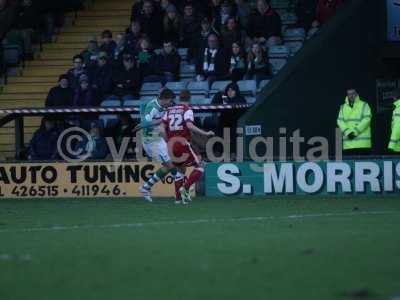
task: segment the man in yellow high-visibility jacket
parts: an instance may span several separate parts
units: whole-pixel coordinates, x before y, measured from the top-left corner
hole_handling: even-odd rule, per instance
[[[392,119],[391,136],[388,148],[389,148],[389,150],[398,154],[400,154],[400,91],[396,91],[396,94],[394,98],[394,104],[395,108],[392,115]]]
[[[371,121],[372,115],[371,110],[367,102],[362,101],[355,89],[349,89],[347,92],[347,96],[344,103],[340,108],[337,124],[342,133],[343,139],[343,151],[344,155],[365,155],[370,153],[371,147]]]

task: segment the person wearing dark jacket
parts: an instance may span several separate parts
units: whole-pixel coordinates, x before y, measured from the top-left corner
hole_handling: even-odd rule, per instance
[[[244,75],[246,74],[247,68],[246,54],[240,42],[233,42],[231,48],[231,52],[230,65],[229,72],[232,82],[236,82],[243,79]]]
[[[149,38],[152,44],[157,48],[162,45],[163,37],[163,31],[160,27],[162,26],[163,22],[162,14],[157,10],[154,9],[154,3],[150,0],[144,0],[143,5],[143,14],[140,15],[138,19],[141,25],[143,31]]]
[[[240,93],[239,86],[235,83],[231,83],[226,87],[224,93],[220,92],[215,95],[212,100],[212,105],[223,105],[228,104],[232,105],[239,104],[246,104],[246,100]],[[216,123],[214,127],[222,129],[218,134],[222,134],[224,128],[230,128],[231,153],[235,153],[237,120],[238,120],[243,112],[239,110],[234,110],[224,113],[222,113],[220,117],[220,121],[217,125]]]
[[[282,42],[281,35],[282,37],[281,30],[282,25],[280,15],[264,0],[257,0],[257,9],[250,18],[248,26],[248,34],[253,40],[253,41],[261,44],[265,44],[269,46],[279,44]]]
[[[130,114],[128,113],[124,113],[119,116],[119,121],[116,127],[112,129],[113,133],[112,135],[114,139],[117,149],[121,149],[121,146],[123,143],[124,138],[129,138],[129,142],[128,147],[126,153],[131,155],[128,156],[133,156],[135,152],[135,145],[132,139],[134,136],[133,131],[137,123],[132,119]]]
[[[80,86],[79,85],[79,80],[82,74],[83,75],[87,75],[86,70],[84,64],[84,58],[80,55],[75,55],[73,58],[73,68],[69,70],[68,69],[67,75],[69,83],[71,87],[71,88],[75,89]]]
[[[158,64],[161,75],[161,81],[164,85],[168,82],[179,81],[180,69],[181,58],[177,52],[172,42],[170,41],[166,41],[163,46],[163,50],[158,58]]]
[[[72,105],[72,102],[74,95],[73,89],[69,87],[69,84],[67,75],[61,75],[59,78],[59,82],[58,86],[51,88],[48,95],[46,99],[45,106],[48,107],[67,107]]]
[[[21,45],[25,59],[32,60],[34,57],[32,42],[33,33],[37,26],[38,13],[31,0],[24,0],[16,7],[16,16],[14,21],[13,30],[10,31],[7,37],[11,40],[15,41],[17,44]]]
[[[260,44],[254,43],[251,49],[248,54],[248,58],[247,61],[248,65],[247,72],[245,76],[245,80],[256,80],[257,87],[261,81],[265,79],[272,79],[271,71],[271,67],[266,54]]]
[[[135,68],[135,64],[134,57],[128,53],[123,55],[123,61],[122,65],[115,69],[114,76],[113,74],[114,93],[118,96],[122,97],[127,95],[131,95],[138,98],[140,92],[141,84],[140,74],[139,69]]]
[[[164,17],[163,25],[164,33],[164,41],[168,40],[172,41],[175,45],[179,45],[183,40],[183,20],[181,16],[179,15],[175,6],[171,4],[169,4],[166,8],[166,13]]]
[[[80,77],[79,82],[79,87],[75,89],[73,104],[74,107],[88,107],[97,106],[98,104],[95,97],[95,92],[90,86],[88,77],[84,74]]]
[[[184,6],[183,25],[183,45],[185,48],[194,49],[199,44],[197,43],[198,37],[198,33],[200,30],[200,19],[195,12],[193,5],[193,4],[188,3]]]
[[[229,75],[229,58],[223,48],[219,47],[219,43],[217,35],[211,34],[208,39],[208,47],[203,50],[199,55],[198,60],[196,67],[197,81],[207,80],[211,87],[212,82],[216,80],[222,80]]]
[[[132,21],[131,25],[127,30],[127,32],[125,38],[125,52],[129,52],[131,55],[135,55],[139,50],[139,41],[145,37],[147,36],[142,32],[141,24],[137,21]]]
[[[218,36],[218,34],[216,30],[212,27],[210,19],[206,17],[204,17],[201,21],[201,29],[198,35],[197,41],[193,49],[189,49],[191,50],[191,55],[193,55],[193,57],[197,57],[202,50],[208,47],[208,37],[212,34]]]
[[[215,95],[212,100],[212,104],[216,105],[231,104],[229,105],[238,104],[245,104],[246,102],[245,98],[240,94],[239,86],[235,83],[231,83],[226,86],[224,93],[220,92]],[[233,113],[229,112],[229,116]]]
[[[90,37],[88,41],[88,45],[86,49],[82,51],[80,55],[83,57],[85,66],[89,67],[89,66],[97,61],[98,55],[100,51],[99,46],[98,48],[97,38],[93,36],[94,37]]]
[[[114,40],[113,39],[113,35],[111,31],[109,30],[104,30],[102,33],[102,43],[100,46],[100,51],[105,52],[107,53],[108,57],[112,57],[117,46]]]
[[[0,40],[2,40],[6,34],[11,28],[14,22],[16,11],[16,10],[15,6],[8,3],[7,4],[7,0],[0,0]]]
[[[28,156],[29,160],[40,160],[44,161],[57,159],[58,155],[57,148],[57,143],[60,133],[58,129],[55,125],[54,121],[44,118],[39,129],[35,133],[29,145],[28,150]]]
[[[111,64],[108,60],[107,52],[100,52],[98,56],[97,62],[89,68],[88,72],[90,80],[91,85],[94,90],[96,99],[96,103],[101,103],[101,100],[111,92],[112,88],[112,68]]]
[[[140,41],[140,50],[136,57],[137,63],[143,82],[156,82],[160,81],[159,74],[159,68],[157,64],[158,62],[157,56],[152,47],[150,42],[148,38],[145,38]]]
[[[105,139],[102,135],[102,127],[99,122],[96,121],[91,123],[90,130],[90,135],[81,142],[77,146],[76,152],[81,153],[78,158],[93,159],[105,159],[108,154],[108,148],[107,143]]]

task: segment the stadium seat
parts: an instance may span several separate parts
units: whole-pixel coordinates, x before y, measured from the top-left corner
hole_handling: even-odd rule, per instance
[[[191,102],[192,105],[208,105],[210,104],[212,99],[210,98],[203,97],[199,98],[195,97],[192,97]]]
[[[141,96],[140,99],[141,102],[146,102],[155,98],[155,96]]]
[[[276,45],[278,46],[273,46],[269,47],[268,54],[269,57],[272,58],[285,58],[289,56],[290,52],[289,48],[285,45]]]
[[[287,62],[287,60],[283,58],[273,58],[275,59],[270,59],[270,63],[272,67],[272,72],[274,75],[278,73],[285,65]]]
[[[143,96],[156,96],[158,95],[160,90],[162,87],[162,86],[161,82],[148,82],[143,84],[141,90],[140,95]]]
[[[176,93],[180,93],[182,90],[186,88],[186,82],[180,81],[176,82],[169,82],[164,86],[167,88],[171,90]]]
[[[188,55],[188,50],[190,49],[186,48],[178,48],[178,53],[183,61],[187,61]]]
[[[118,115],[114,114],[108,114],[106,115],[100,115],[99,119],[103,124],[104,127],[109,127],[119,120]],[[121,107],[121,101],[119,100],[115,100],[115,96],[111,96],[111,97],[105,100],[101,103],[101,107]]]
[[[214,81],[210,90],[210,95],[213,95],[219,92],[223,92],[225,89],[227,85],[231,83],[231,81]]]
[[[250,104],[254,104],[256,101],[256,97],[245,97],[247,103]]]
[[[281,15],[282,24],[287,25],[291,25],[296,23],[298,19],[295,13],[289,12],[284,12],[286,13],[282,14]]]
[[[286,42],[285,44],[288,48],[291,56],[295,55],[303,46],[303,42],[301,41],[288,41],[290,42]]]
[[[259,85],[258,90],[258,92],[262,92],[261,91],[265,86],[267,86],[270,81],[271,80],[262,80]]]
[[[204,96],[208,94],[209,89],[208,82],[206,81],[190,81],[187,87],[188,89],[192,94],[193,95],[202,95]]]
[[[284,40],[285,42],[292,41],[302,41],[304,40],[306,35],[305,32],[304,28],[289,28],[291,29],[286,29],[284,33]]]
[[[128,99],[124,101],[123,104],[124,107],[139,107],[142,101],[138,100],[133,100],[135,99],[128,100]],[[140,114],[131,114],[131,117],[134,119],[139,120],[140,118]]]
[[[195,65],[193,64],[189,64],[181,63],[180,70],[180,74],[181,78],[194,78],[196,74],[195,67]]]
[[[125,107],[135,107],[140,105],[140,100],[136,99],[126,99],[125,101],[124,99],[122,105]]]
[[[317,26],[316,28],[312,28],[308,31],[307,35],[307,39],[309,39],[315,35],[319,30],[319,29]]]
[[[238,81],[237,83],[239,87],[239,89],[242,95],[248,95],[255,96],[257,91],[257,87],[256,82],[255,80],[241,80],[243,81]]]

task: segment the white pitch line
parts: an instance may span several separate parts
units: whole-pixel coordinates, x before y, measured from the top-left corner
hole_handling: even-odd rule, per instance
[[[13,229],[6,229],[0,230],[0,233],[35,232],[48,231],[66,231],[77,230],[100,229],[138,228],[141,228],[147,226],[179,225],[201,224],[214,223],[229,223],[250,222],[254,222],[270,220],[280,220],[303,219],[350,216],[381,215],[396,214],[400,213],[400,211],[366,211],[364,212],[334,213],[309,214],[305,214],[281,216],[269,216],[249,217],[227,218],[216,218],[200,219],[176,221],[146,222],[119,224],[89,225],[58,226],[44,227],[21,228]]]

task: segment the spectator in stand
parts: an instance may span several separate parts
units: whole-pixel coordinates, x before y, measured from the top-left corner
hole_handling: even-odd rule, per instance
[[[113,56],[109,58],[113,63],[114,64],[120,64],[122,61],[122,57],[123,53],[126,53],[127,51],[125,39],[125,35],[123,34],[118,34],[116,37],[116,48],[114,49]]]
[[[88,71],[91,84],[94,91],[96,100],[95,103],[101,103],[102,99],[111,93],[112,89],[112,67],[110,63],[106,52],[100,52],[97,60],[95,64],[91,66]]]
[[[90,37],[88,43],[87,49],[80,53],[83,58],[85,66],[89,66],[97,61],[98,53],[99,55],[100,50],[98,47],[98,45],[96,37]]]
[[[163,22],[162,14],[157,10],[155,10],[153,0],[144,0],[143,5],[143,14],[140,15],[139,20],[143,31],[150,40],[153,45],[157,48],[162,45],[163,37],[163,31],[160,26]]]
[[[204,49],[203,53],[200,53],[196,67],[197,80],[200,81],[207,80],[211,87],[212,82],[216,80],[222,80],[226,78],[229,74],[229,57],[224,50],[224,49],[219,46],[218,38],[215,34],[211,34],[208,39],[208,47]]]
[[[226,23],[226,24],[222,26],[221,35],[222,43],[224,48],[228,51],[230,51],[233,43],[237,41],[241,43],[245,42],[245,38],[243,35],[235,18],[229,18]]]
[[[117,149],[121,149],[121,146],[124,138],[129,138],[129,142],[128,147],[126,153],[131,153],[131,156],[134,156],[135,150],[135,145],[132,139],[134,137],[133,130],[136,126],[139,123],[134,121],[129,113],[122,113],[119,117],[119,121],[116,127],[112,130],[113,134],[113,138],[117,147]]]
[[[245,104],[246,102],[245,98],[240,94],[239,86],[235,83],[229,83],[225,89],[224,93],[220,92],[219,92],[214,96],[212,100],[212,104],[216,105],[231,104]],[[229,112],[230,115],[233,112]]]
[[[151,44],[148,38],[143,38],[140,42],[140,52],[138,53],[137,60],[138,67],[143,80],[143,82],[156,82],[160,81],[158,68],[157,63],[157,56],[151,46]]]
[[[55,33],[60,31],[58,29],[64,25],[65,4],[60,1],[48,0],[40,0],[39,9],[40,7],[40,13],[44,16],[44,20],[46,28],[46,42],[52,42],[52,38]]]
[[[195,13],[194,9],[193,4],[187,3],[184,7],[183,26],[184,30],[183,31],[183,47],[191,49],[195,49],[196,48],[198,44],[197,39],[198,41],[198,34],[200,31],[200,19]],[[195,57],[195,54],[193,54],[192,57]]]
[[[295,11],[298,18],[297,27],[303,27],[307,32],[311,27],[312,23],[316,20],[316,9],[318,1],[319,0],[298,0]]]
[[[197,37],[192,46],[193,47],[189,49],[189,58],[197,58],[203,50],[204,49],[208,47],[208,37],[212,34],[219,36],[218,35],[217,33],[211,25],[211,21],[209,18],[205,17],[201,20],[201,29],[199,33],[197,33]]]
[[[238,82],[236,81],[242,80],[247,71],[246,53],[245,52],[242,46],[239,42],[233,42],[232,45],[230,64],[230,70],[229,68],[230,77],[233,82]]]
[[[144,0],[135,0],[132,8],[131,17],[131,21],[138,20],[144,13]],[[153,1],[153,9],[155,13],[160,14],[161,14],[160,0],[156,1]]]
[[[313,27],[317,27],[323,24],[334,15],[336,14],[336,12],[340,5],[342,5],[343,1],[341,0],[319,0],[317,5],[316,14],[316,19],[313,23],[312,25]]]
[[[256,11],[252,15],[249,22],[248,27],[248,34],[253,40],[255,42],[268,46],[280,44],[282,43],[281,32],[282,23],[279,14],[264,0],[257,0],[256,5]]]
[[[230,141],[231,153],[235,153],[236,147],[236,135],[237,121],[240,117],[243,111],[237,110],[225,112],[224,111],[221,115],[218,123],[213,126],[219,130],[218,134],[222,136],[223,128],[230,128]],[[228,104],[232,105],[239,104],[246,104],[246,99],[240,94],[239,86],[235,83],[231,83],[226,87],[224,92],[218,92],[213,98],[211,103],[214,105],[221,105]]]
[[[145,35],[142,31],[140,23],[137,21],[132,21],[130,28],[127,31],[127,33],[125,37],[125,43],[126,51],[133,55],[134,55],[138,52],[139,48],[138,44],[141,39],[145,37]]]
[[[179,81],[181,57],[178,54],[176,49],[171,41],[165,41],[163,47],[163,49],[158,59],[158,64],[161,75],[161,81],[164,85],[168,82]]]
[[[111,31],[109,30],[104,30],[102,33],[102,43],[100,47],[100,51],[106,52],[108,56],[108,57],[112,57],[114,53],[116,46],[117,46],[114,40],[113,39],[113,35]]]
[[[206,48],[208,44],[208,37],[212,34],[218,36],[218,34],[216,30],[213,27],[209,18],[206,17],[202,19],[201,24],[201,28],[199,41],[198,45],[195,46],[200,49],[200,50]]]
[[[43,117],[40,128],[35,132],[31,141],[28,148],[28,160],[37,160],[44,161],[53,160],[57,159],[58,155],[57,146],[57,142],[60,134],[60,130],[56,126],[54,121]]]
[[[79,80],[81,76],[81,75],[86,74],[86,70],[84,66],[84,60],[82,56],[80,55],[75,55],[73,58],[73,68],[68,71],[67,73],[69,84],[71,88],[76,89],[79,85]]]
[[[105,139],[102,135],[102,125],[98,122],[92,122],[90,129],[90,135],[83,140],[82,142],[77,145],[76,151],[80,154],[79,158],[94,159],[105,159],[108,154],[108,148],[107,143]]]
[[[237,15],[240,21],[240,24],[242,28],[246,28],[249,21],[249,18],[251,14],[251,8],[249,4],[246,0],[235,0],[235,2],[237,9]]]
[[[73,101],[74,93],[73,89],[69,86],[69,83],[68,76],[64,74],[59,77],[58,84],[56,87],[51,88],[46,99],[45,106],[48,107],[66,107],[71,106]]]
[[[164,17],[163,27],[164,31],[164,40],[168,40],[172,41],[175,45],[179,45],[182,43],[183,39],[183,21],[182,17],[178,14],[176,8],[173,4],[169,4],[166,8],[166,13]]]
[[[121,66],[116,69],[113,76],[114,84],[114,92],[117,96],[122,97],[127,95],[131,95],[138,98],[141,86],[140,74],[139,70],[135,66],[134,58],[131,54],[127,53],[123,55],[123,62]]]
[[[143,0],[135,0],[132,2],[134,2],[132,7],[131,14],[131,21],[137,20],[140,16],[142,13]]]
[[[0,40],[2,40],[6,34],[11,28],[14,22],[16,11],[15,5],[12,5],[5,0],[0,0]]]
[[[34,51],[32,45],[32,40],[34,31],[37,27],[38,22],[37,21],[39,16],[37,10],[33,5],[32,0],[22,0],[20,4],[16,7],[16,16],[14,20],[13,28],[6,37],[10,40],[14,42],[19,45],[23,51],[23,55],[26,60],[34,60]]]
[[[251,80],[256,80],[257,86],[262,80],[267,79],[271,79],[272,75],[271,74],[271,70],[269,62],[266,53],[263,49],[260,44],[254,43],[248,55],[247,64],[248,62],[248,71],[244,79]]]
[[[222,27],[225,26],[229,18],[235,18],[235,11],[233,5],[230,1],[225,0],[221,5],[220,0],[213,0],[212,3],[212,16],[213,20],[212,24],[215,29],[219,32],[221,32]]]
[[[93,89],[91,88],[88,76],[84,74],[80,76],[79,83],[79,87],[76,88],[74,93],[73,106],[76,107],[91,107],[99,105],[96,101],[95,97],[95,93]]]

